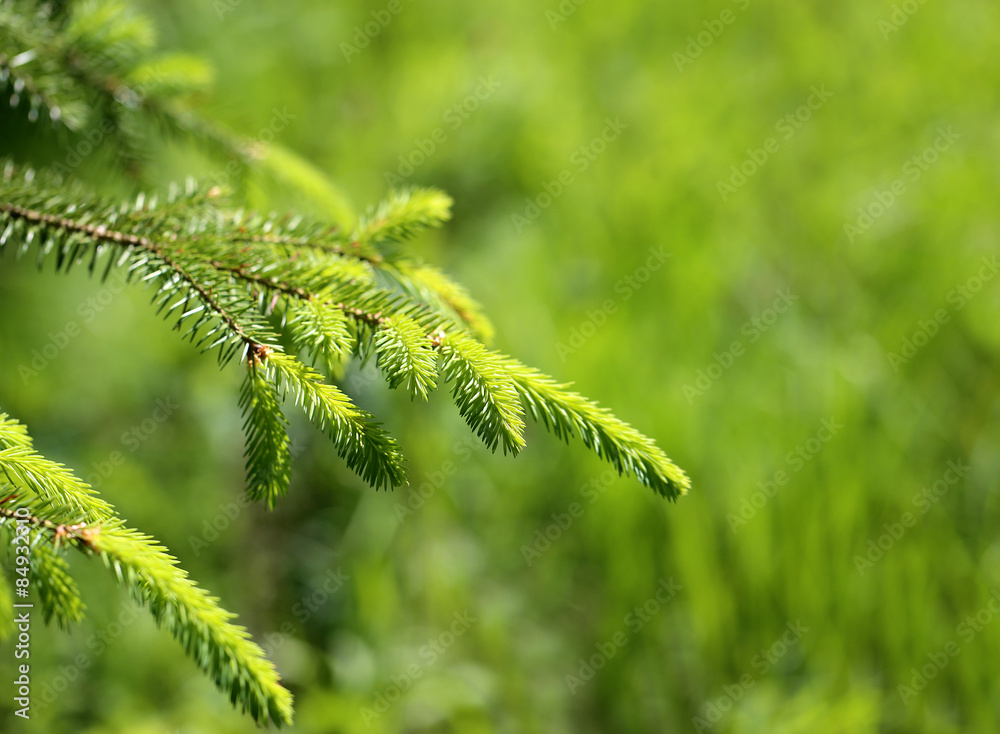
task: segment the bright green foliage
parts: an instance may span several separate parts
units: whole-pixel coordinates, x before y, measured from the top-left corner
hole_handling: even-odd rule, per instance
[[[290,478],[291,466],[290,441],[287,432],[287,422],[282,411],[276,388],[266,377],[263,367],[253,364],[247,370],[240,398],[240,406],[245,415],[244,431],[247,439],[246,456],[248,471],[248,495],[253,500],[265,500],[269,508],[273,508],[279,496],[286,492]]]
[[[387,319],[379,326],[376,344],[380,364],[391,388],[395,389],[401,385],[414,396],[426,400],[429,392],[436,386],[437,368],[437,357],[427,336],[417,324],[403,315],[391,319]]]
[[[227,366],[235,359],[246,374],[239,400],[244,419],[247,495],[272,507],[288,489],[293,471],[283,402],[293,403],[328,437],[347,466],[376,490],[406,484],[401,448],[376,420],[333,383],[350,359],[374,357],[390,386],[426,401],[441,375],[466,422],[490,449],[516,455],[525,445],[525,410],[561,439],[576,436],[622,474],[630,474],[671,501],[687,491],[688,479],[652,441],[595,404],[481,343],[493,338],[493,326],[465,289],[408,251],[407,240],[450,219],[451,198],[432,188],[395,190],[356,221],[318,172],[286,151],[245,141],[192,114],[184,99],[210,77],[202,65],[183,56],[152,56],[155,37],[150,24],[117,2],[89,2],[37,7],[28,18],[19,4],[0,1],[0,82],[13,87],[12,106],[38,125],[43,111],[51,124],[77,131],[98,123],[111,125],[106,136],[121,179],[142,182],[146,147],[160,140],[159,131],[205,143],[210,152],[243,167],[261,168],[309,194],[328,216],[262,214],[249,208],[243,179],[229,189],[190,182],[163,193],[135,193],[126,201],[92,193],[63,165],[5,163],[0,181],[0,249],[65,273],[81,265],[104,279],[115,270],[148,289],[153,307],[186,339]],[[181,643],[202,670],[259,722],[289,723],[292,700],[261,651],[153,539],[123,527],[113,508],[63,467],[39,457],[20,425],[0,416],[0,466],[15,495],[0,521],[10,525],[12,508],[26,508],[32,518],[33,570],[46,616],[64,626],[80,618],[84,608],[60,551],[66,544],[102,559],[115,575]]]
[[[561,390],[552,380],[488,351],[466,331],[472,327],[455,311],[419,300],[420,286],[396,289],[379,286],[375,276],[392,253],[354,245],[327,225],[300,217],[287,222],[218,207],[216,192],[201,193],[192,185],[170,192],[164,200],[140,195],[127,205],[113,205],[79,192],[69,199],[33,174],[20,177],[8,166],[0,209],[0,247],[14,246],[19,255],[36,244],[39,265],[50,259],[64,272],[81,263],[106,275],[114,267],[125,267],[133,278],[151,286],[154,305],[184,336],[205,350],[216,350],[223,365],[239,354],[244,362],[260,361],[273,385],[289,391],[319,428],[328,432],[350,467],[377,488],[403,484],[401,457],[392,439],[342,393],[291,355],[282,352],[279,337],[268,317],[278,307],[288,315],[292,342],[331,369],[353,348],[360,356],[375,350],[391,387],[401,386],[422,399],[434,387],[436,350],[440,352],[443,373],[464,418],[490,448],[515,454],[524,446],[521,399],[533,415],[562,438],[576,435],[623,473],[631,473],[663,495],[674,499],[685,487],[685,478],[650,440],[580,396]],[[272,498],[286,490],[289,474],[282,465],[268,468],[259,444],[247,453],[253,496]],[[388,229],[397,233],[428,223],[427,207],[406,206],[414,200],[402,196],[382,210]],[[263,422],[263,412],[247,411],[247,432],[253,439],[277,434]],[[258,483],[265,475],[280,483],[264,491]],[[372,275],[367,281],[354,277],[359,264]],[[259,403],[244,399],[244,409]],[[428,193],[420,201],[438,201]]]
[[[291,305],[288,324],[294,347],[308,354],[314,363],[320,363],[324,365],[328,374],[336,373],[345,358],[353,352],[354,340],[350,332],[347,318],[343,310],[328,304],[311,299]]]
[[[60,507],[76,516],[89,517],[96,522],[114,516],[113,508],[96,495],[90,487],[76,477],[65,467],[45,460],[35,452],[22,426],[10,420],[6,414],[0,413],[0,471],[12,487],[26,489],[50,506]]]
[[[260,722],[270,720],[279,724],[290,723],[292,716],[292,696],[278,682],[274,668],[266,659],[262,650],[251,640],[245,629],[232,623],[233,615],[217,606],[216,600],[192,582],[165,549],[149,537],[116,524],[102,526],[99,537],[94,543],[96,551],[122,584],[128,587],[136,598],[146,604],[159,625],[168,629],[202,670],[212,677],[221,689],[229,692],[230,699]]]
[[[443,359],[442,372],[448,382],[453,383],[453,394],[462,416],[490,449],[494,451],[501,442],[505,453],[517,454],[525,445],[523,435],[524,428],[523,409],[519,401],[514,381],[502,361],[473,339],[458,333],[440,340]]]
[[[46,618],[55,617],[62,625],[79,619],[83,608],[64,561],[56,555],[59,544],[72,545],[87,555],[99,555],[121,584],[125,585],[137,600],[147,605],[157,623],[171,632],[200,667],[245,711],[249,711],[256,721],[291,722],[291,695],[279,684],[276,672],[242,627],[232,624],[233,615],[218,607],[215,599],[194,584],[164,548],[147,536],[125,527],[109,506],[93,496],[89,487],[60,465],[44,459],[31,448],[21,427],[0,413],[0,445],[19,444],[0,452],[0,470],[6,475],[15,498],[0,510],[0,524],[12,525],[17,510],[28,512],[36,572],[45,574],[44,580],[36,580]],[[52,502],[54,494],[71,498],[72,506]]]
[[[402,457],[393,438],[376,423],[372,416],[354,406],[348,397],[335,386],[324,382],[322,376],[297,360],[283,353],[277,352],[266,358],[272,379],[277,380],[284,391],[293,393],[296,401],[303,409],[310,420],[331,439],[341,457],[374,488],[398,486],[405,481],[402,465]]]
[[[35,533],[31,547],[31,568],[34,580],[33,591],[39,595],[46,621],[50,621],[54,618],[60,627],[67,628],[73,623],[78,622],[84,617],[85,606],[80,597],[79,589],[71,575],[67,562],[43,533]]]
[[[360,221],[357,238],[361,243],[377,244],[408,239],[421,230],[430,227],[438,226],[450,218],[450,210],[453,202],[445,193],[431,189],[413,189],[409,190],[394,191],[385,201],[369,212]]]
[[[616,417],[608,410],[557,383],[550,377],[534,369],[526,367],[509,358],[504,358],[503,363],[514,382],[517,391],[533,417],[558,436],[567,440],[578,435],[586,446],[611,463],[620,474],[633,474],[640,481],[668,499],[673,499],[688,487],[688,478],[653,441]]]

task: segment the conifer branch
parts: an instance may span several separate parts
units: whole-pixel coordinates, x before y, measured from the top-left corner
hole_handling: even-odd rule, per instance
[[[92,489],[61,466],[43,458],[32,450],[26,432],[4,414],[0,414],[0,444],[9,447],[0,452],[0,466],[18,495],[18,506],[28,509],[28,521],[37,531],[52,532],[53,548],[62,537],[87,555],[99,555],[121,585],[125,585],[136,599],[146,604],[158,625],[168,629],[202,670],[211,676],[219,688],[229,693],[232,702],[251,714],[258,723],[273,722],[280,726],[292,722],[291,695],[281,686],[275,670],[244,628],[231,623],[235,616],[220,608],[209,594],[195,585],[162,546],[149,537],[125,527],[109,505],[93,496]],[[54,562],[46,547],[40,551],[40,572],[47,576],[42,596],[47,612],[68,624],[83,610],[74,599],[75,586],[67,583],[68,569],[60,559]],[[0,522],[23,517],[15,508],[0,506]],[[62,495],[70,497],[76,504],[61,503],[52,497]],[[54,488],[72,486],[77,492],[54,492]],[[13,461],[9,452],[19,452]]]
[[[430,391],[436,386],[437,370],[437,356],[428,337],[414,321],[404,316],[383,319],[377,332],[376,345],[380,365],[386,377],[390,387],[394,389],[402,385],[414,396],[426,400]]]
[[[690,481],[685,473],[671,461],[653,441],[614,416],[611,412],[562,385],[535,369],[526,367],[515,360],[500,356],[501,360],[514,383],[516,389],[534,419],[541,422],[558,437],[567,440],[578,435],[585,445],[614,466],[619,474],[632,474],[641,482],[667,499],[674,500],[686,493],[690,486]]]
[[[446,381],[453,383],[453,395],[462,416],[492,451],[501,443],[505,453],[517,454],[525,445],[523,434],[524,429],[523,412],[514,384],[502,361],[469,336],[459,333],[440,337],[437,343],[443,357],[442,372]]]
[[[622,474],[630,474],[671,501],[687,491],[690,481],[652,441],[608,411],[551,378],[483,345],[495,332],[480,303],[442,271],[418,259],[404,246],[415,235],[450,219],[452,199],[436,189],[398,189],[357,219],[334,187],[310,163],[277,146],[251,141],[195,114],[184,96],[203,85],[210,74],[202,63],[183,56],[155,56],[153,25],[118,1],[24,4],[0,0],[0,94],[8,95],[13,114],[85,131],[98,120],[123,172],[140,179],[149,141],[161,134],[206,146],[210,153],[238,163],[243,184],[252,173],[288,184],[322,204],[326,218],[259,213],[232,206],[217,186],[199,189],[191,182],[164,197],[142,195],[122,204],[103,200],[49,171],[19,175],[10,163],[0,178],[0,249],[20,258],[35,248],[39,268],[55,260],[55,270],[65,272],[84,264],[105,279],[114,268],[152,289],[152,306],[202,351],[216,351],[222,365],[239,355],[246,371],[238,402],[243,413],[248,496],[271,508],[288,489],[292,469],[288,423],[281,406],[290,397],[332,442],[349,468],[375,489],[397,487],[405,482],[402,456],[394,438],[327,378],[339,376],[351,358],[375,359],[389,386],[426,400],[440,379],[449,385],[461,416],[491,450],[517,454],[524,445],[526,412],[561,439],[577,437]],[[65,626],[81,618],[84,607],[62,552],[98,556],[208,675],[259,723],[290,724],[292,698],[245,630],[194,583],[155,540],[125,527],[113,508],[63,466],[43,458],[34,449],[25,428],[0,412],[0,492],[16,499],[17,516],[31,527],[32,570],[46,618]],[[0,575],[0,636],[11,631],[10,584]],[[14,520],[14,505],[0,502],[0,529]],[[300,353],[325,369],[326,376],[297,359]]]
[[[334,305],[319,302],[314,298],[290,305],[288,312],[289,332],[295,348],[310,355],[314,362],[321,361],[325,365],[328,375],[334,375],[346,359],[353,354],[355,343],[344,310]]]
[[[0,502],[0,525],[21,521],[35,529],[29,533],[31,540],[26,547],[34,582],[33,590],[38,595],[46,623],[55,619],[59,626],[66,629],[83,618],[85,606],[80,597],[79,590],[69,571],[69,567],[57,548],[61,540],[76,543],[81,548],[93,549],[90,539],[94,529],[83,523],[67,525],[34,514],[26,505],[19,508],[1,506],[14,499],[12,495]],[[26,510],[27,514],[19,512],[20,508]]]
[[[392,273],[411,295],[389,291],[345,275],[336,263],[311,264],[277,260],[267,252],[251,262],[234,246],[253,237],[246,225],[263,226],[262,238],[285,237],[284,230],[273,219],[220,215],[209,198],[198,201],[206,213],[186,231],[169,225],[170,217],[160,220],[147,208],[115,213],[118,220],[164,236],[162,245],[151,236],[0,201],[0,223],[6,218],[86,237],[97,242],[141,253],[128,267],[145,270],[144,279],[161,278],[161,287],[154,298],[168,313],[183,305],[181,320],[204,309],[219,320],[201,339],[209,349],[234,339],[243,344],[244,357],[279,355],[268,329],[247,316],[247,307],[269,315],[280,297],[289,301],[284,310],[291,318],[289,330],[294,344],[320,358],[332,374],[351,349],[362,355],[372,348],[378,356],[391,388],[404,385],[413,395],[425,398],[436,382],[436,366],[428,351],[437,348],[443,358],[442,375],[454,383],[453,394],[463,416],[490,447],[516,454],[523,445],[522,399],[530,414],[564,440],[575,435],[623,474],[632,474],[666,498],[675,498],[687,490],[688,478],[648,439],[604,409],[503,355],[495,355],[461,332],[459,324],[476,321],[475,303],[438,271],[399,258],[382,262],[381,270]],[[266,371],[271,381],[281,380],[324,430],[335,425],[332,435],[343,455],[353,457],[368,477],[380,477],[378,487],[399,484],[384,467],[398,464],[392,448],[379,437],[382,462],[358,461],[370,453],[344,441],[348,436],[376,438],[370,430],[343,431],[358,414],[336,410],[325,414],[314,409],[323,402],[313,386],[323,379],[314,372],[308,377],[280,355],[280,371]],[[381,220],[362,223],[362,231],[381,232],[376,239],[405,234],[426,216],[426,207],[408,211],[412,199],[398,199],[383,209]],[[288,483],[282,461],[271,482],[248,465],[253,495],[273,501]],[[190,232],[202,243],[212,233],[222,241],[215,248],[216,257],[198,259],[195,253],[179,255]],[[248,438],[269,441],[255,442],[247,457],[267,446],[277,447],[275,427],[247,421]],[[191,309],[187,296],[177,299],[167,308],[172,289],[182,284],[200,305]],[[291,231],[318,228],[299,219],[286,224]],[[360,330],[354,338],[336,310],[357,324]],[[341,396],[326,395],[329,405],[342,405]],[[248,289],[249,301],[231,288],[238,285]],[[10,225],[0,238],[1,245],[10,233]],[[224,360],[233,355],[231,346],[222,355]],[[203,314],[192,329],[204,324]],[[434,336],[444,329],[444,340]]]
[[[356,240],[363,244],[375,244],[408,239],[421,230],[437,226],[450,219],[451,213],[452,199],[439,190],[427,188],[409,188],[391,191],[388,197],[376,207],[369,210],[359,223]]]
[[[86,522],[64,523],[42,516],[40,508],[31,509],[26,504],[19,508],[15,506],[4,507],[3,505],[17,498],[17,494],[12,494],[0,501],[0,522],[15,520],[20,520],[37,529],[52,532],[52,541],[54,548],[58,549],[60,542],[67,542],[72,543],[80,547],[93,549],[92,542],[92,536],[99,532],[99,526],[89,526]],[[41,505],[46,511],[51,507],[51,503],[42,500]],[[18,514],[18,509],[30,509],[27,514]]]
[[[19,445],[8,441],[4,425],[0,423],[0,470],[12,486],[25,488],[43,500],[53,504],[66,507],[75,513],[99,521],[113,516],[113,508],[97,496],[90,487],[79,480],[63,466],[42,458],[28,445]],[[0,414],[0,418],[6,419],[6,415]]]
[[[247,438],[245,454],[248,471],[248,496],[254,500],[265,500],[269,509],[273,509],[279,496],[286,492],[290,481],[291,469],[290,441],[287,431],[287,422],[282,412],[277,392],[272,382],[267,379],[258,357],[254,355],[249,362],[240,399],[240,407],[245,414],[244,432]]]
[[[120,583],[128,587],[136,599],[146,604],[158,625],[169,630],[199,667],[213,678],[219,688],[229,693],[231,701],[261,724],[271,721],[279,726],[290,724],[292,719],[292,696],[280,683],[276,671],[243,627],[233,624],[234,615],[218,607],[216,599],[194,584],[161,545],[151,538],[117,524],[103,527],[96,545],[98,554]]]
[[[355,407],[348,397],[336,387],[323,382],[322,376],[297,360],[281,352],[268,354],[265,363],[269,379],[281,386],[283,393],[291,392],[310,420],[330,438],[346,463],[370,485],[376,489],[400,486],[406,480],[402,465],[403,459],[393,438],[376,423],[371,415]]]

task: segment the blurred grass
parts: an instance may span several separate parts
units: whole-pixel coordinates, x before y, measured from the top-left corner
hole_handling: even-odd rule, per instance
[[[237,4],[220,19],[211,3],[142,4],[161,23],[163,46],[205,55],[218,71],[204,110],[251,137],[284,107],[295,115],[278,140],[326,171],[359,208],[385,193],[385,177],[440,127],[447,135],[407,181],[444,187],[456,200],[455,221],[415,245],[483,299],[498,328],[497,347],[569,381],[654,438],[694,477],[694,491],[674,506],[661,503],[631,480],[616,480],[596,496],[582,491],[605,467],[583,451],[530,428],[528,449],[514,461],[463,444],[464,425],[443,395],[418,406],[362,379],[345,383],[359,402],[384,417],[410,457],[411,490],[377,495],[344,470],[320,437],[298,425],[294,489],[275,513],[244,509],[205,550],[191,544],[242,490],[241,443],[233,374],[196,355],[150,314],[141,291],[119,295],[27,386],[17,372],[99,287],[81,275],[56,279],[7,260],[0,275],[0,338],[8,366],[0,377],[0,403],[30,426],[43,450],[87,473],[168,395],[181,405],[100,487],[132,523],[155,534],[267,644],[298,700],[297,732],[637,732],[690,730],[748,674],[752,683],[710,729],[719,732],[986,732],[1000,719],[993,653],[1000,640],[992,615],[970,641],[962,621],[984,609],[999,583],[998,279],[989,280],[960,310],[948,296],[998,250],[997,5],[977,0],[924,4],[886,39],[880,29],[896,3],[584,3],[553,29],[545,14],[558,4],[410,2],[349,62],[339,48],[385,4],[288,1]],[[70,719],[81,732],[244,732],[249,726],[194,670],[176,645],[141,617],[26,727],[51,732]],[[75,561],[92,615],[74,633],[35,630],[37,696],[119,611],[124,600],[99,570]],[[863,234],[851,241],[843,228],[933,142],[942,126],[962,136]],[[814,84],[834,93],[727,201],[716,188],[809,97]],[[521,232],[511,219],[568,167],[575,181]],[[862,576],[855,560],[908,510],[919,518]],[[574,694],[565,679],[623,630],[629,641]],[[681,72],[674,57],[727,8],[736,19]],[[897,372],[888,358],[941,308],[950,318]],[[907,704],[899,690],[951,640],[961,649]],[[972,469],[924,514],[913,501],[958,459]],[[782,469],[790,478],[736,533],[727,519]],[[609,116],[629,127],[581,172],[573,153],[601,133]],[[780,288],[800,298],[754,342],[743,327],[771,305]],[[615,285],[643,265],[652,246],[672,257],[627,299]],[[635,632],[625,620],[670,578],[682,588]],[[738,339],[746,350],[699,396],[683,392]],[[575,503],[584,511],[528,566],[524,551]],[[610,297],[618,309],[571,355],[559,350]],[[831,418],[844,426],[800,467],[789,456]],[[420,674],[385,714],[366,722],[365,714],[415,664]],[[477,620],[432,662],[425,650],[467,609]],[[448,113],[474,93],[483,76],[500,83],[457,127]],[[772,664],[758,658],[797,620],[809,630]],[[337,568],[350,579],[312,612],[306,604]],[[164,179],[185,175],[190,160],[176,155],[161,162]],[[430,497],[411,514],[398,514],[425,480]],[[0,700],[2,730],[26,730]],[[0,678],[11,676],[12,657],[3,655]],[[296,206],[289,195],[267,205]]]

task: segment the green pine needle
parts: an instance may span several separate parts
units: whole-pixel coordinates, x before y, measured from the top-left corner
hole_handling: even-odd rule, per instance
[[[10,447],[0,452],[0,471],[4,472],[18,497],[15,507],[28,510],[37,554],[37,573],[46,575],[39,588],[47,618],[51,616],[64,624],[77,620],[83,611],[64,561],[55,555],[54,546],[61,541],[91,555],[96,553],[113,572],[117,580],[149,608],[158,625],[169,630],[203,671],[258,723],[290,724],[292,719],[291,694],[280,685],[277,673],[243,627],[232,624],[233,615],[217,605],[217,600],[193,583],[171,555],[152,538],[125,527],[110,506],[94,497],[91,488],[61,466],[38,455],[25,442],[25,434],[5,415],[0,413],[0,443]],[[9,523],[12,507],[2,516]],[[66,497],[71,501],[62,503],[56,497]],[[51,552],[42,543],[53,543]]]
[[[446,336],[439,341],[443,360],[442,371],[446,381],[453,383],[453,396],[462,416],[490,449],[495,451],[498,445],[502,445],[504,452],[516,455],[525,445],[523,411],[514,382],[505,366],[503,361],[469,336],[459,333]]]
[[[290,440],[287,431],[287,425],[275,387],[267,378],[263,367],[251,362],[248,367],[240,398],[240,406],[244,414],[244,432],[246,436],[246,447],[245,454],[248,482],[247,492],[250,499],[256,501],[265,501],[269,509],[273,509],[279,497],[286,493],[290,482],[291,468]]]
[[[268,377],[281,387],[282,393],[291,393],[312,423],[327,434],[348,466],[376,489],[400,486],[406,481],[402,466],[403,458],[394,439],[367,413],[357,408],[339,388],[323,382],[322,376],[294,358],[282,352],[273,352],[266,357]]]
[[[31,568],[33,576],[32,592],[38,595],[46,622],[54,619],[61,628],[68,629],[72,624],[82,620],[85,612],[85,605],[81,599],[79,590],[70,573],[69,565],[44,534],[35,532],[31,545]]]
[[[424,331],[412,320],[403,316],[397,316],[385,320],[378,329],[376,340],[376,348],[380,365],[392,389],[402,386],[413,396],[426,400],[430,391],[436,386],[438,359]]]
[[[375,244],[408,239],[421,230],[437,226],[451,218],[452,199],[442,191],[430,188],[410,188],[390,192],[389,196],[377,207],[369,211],[360,221],[357,235],[357,239],[364,243]]]
[[[93,541],[94,549],[121,584],[127,587],[136,599],[146,604],[158,625],[170,631],[201,670],[210,676],[220,689],[228,693],[232,702],[251,715],[259,725],[270,721],[279,726],[292,724],[292,696],[281,684],[274,668],[243,627],[233,624],[234,616],[217,605],[216,599],[194,584],[161,545],[150,537],[118,525],[104,525]]]

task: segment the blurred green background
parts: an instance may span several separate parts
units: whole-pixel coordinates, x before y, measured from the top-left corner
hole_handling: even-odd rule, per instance
[[[445,189],[456,199],[454,221],[414,245],[478,295],[499,327],[495,346],[576,386],[655,439],[693,477],[693,492],[672,506],[628,479],[613,479],[598,459],[531,426],[528,448],[514,461],[478,447],[445,394],[413,405],[363,368],[349,374],[344,388],[386,421],[409,455],[410,488],[377,494],[344,468],[322,436],[296,423],[293,489],[274,513],[239,505],[243,483],[237,368],[220,371],[152,314],[141,288],[115,293],[80,273],[58,278],[6,257],[0,270],[0,406],[28,425],[41,449],[89,478],[132,524],[160,538],[268,650],[297,700],[296,732],[712,732],[739,733],[992,732],[1000,719],[999,544],[1000,405],[997,252],[1000,239],[1000,68],[996,63],[1000,6],[987,0],[763,3],[740,0],[703,3],[407,0],[331,4],[310,0],[136,3],[158,21],[161,47],[200,54],[216,68],[214,90],[199,102],[204,113],[253,138],[282,114],[276,140],[324,169],[359,209],[383,196],[392,176]],[[97,565],[73,558],[90,614],[72,633],[37,627],[35,712],[28,724],[12,716],[10,695],[0,696],[0,730],[9,731],[163,734],[246,732],[253,729]],[[153,168],[164,183],[198,168],[189,155],[165,151]],[[19,369],[63,342],[35,376]],[[13,655],[1,655],[0,681],[13,680]],[[285,209],[299,202],[279,195],[261,203]]]

